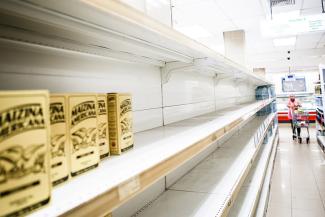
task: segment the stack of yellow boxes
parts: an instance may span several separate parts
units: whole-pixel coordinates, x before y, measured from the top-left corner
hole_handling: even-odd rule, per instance
[[[118,155],[132,148],[134,144],[134,138],[132,128],[132,108],[131,95],[118,93],[102,94],[83,93],[79,94],[53,94],[49,95],[48,91],[2,91],[0,97],[0,216],[17,215],[23,215],[40,206],[47,204],[50,199],[52,185],[56,185],[65,181],[71,176],[75,176],[98,166],[100,159],[104,159],[111,154]]]

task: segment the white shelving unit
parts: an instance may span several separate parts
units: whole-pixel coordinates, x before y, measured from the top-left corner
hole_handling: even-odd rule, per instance
[[[149,72],[157,73],[149,80],[157,83],[149,88],[137,91],[137,118],[148,125],[136,128],[141,132],[135,134],[135,148],[120,156],[114,156],[104,161],[95,169],[79,176],[53,189],[50,204],[29,214],[36,217],[67,216],[107,216],[136,197],[172,172],[185,165],[199,155],[213,147],[214,143],[226,140],[241,128],[238,135],[234,136],[196,168],[203,166],[202,171],[196,171],[201,175],[207,175],[206,180],[198,179],[195,169],[174,184],[157,200],[140,214],[146,216],[163,216],[165,212],[158,212],[157,210],[174,211],[171,216],[188,216],[193,213],[199,216],[226,216],[234,202],[260,148],[268,127],[275,117],[275,113],[265,117],[255,117],[258,111],[271,103],[274,99],[253,102],[242,104],[237,103],[251,101],[255,87],[261,85],[270,85],[268,81],[255,75],[242,66],[234,62],[176,31],[158,22],[151,19],[116,0],[109,1],[95,0],[48,1],[38,0],[5,0],[0,2],[0,47],[12,55],[1,63],[1,72],[3,77],[9,80],[30,75],[34,78],[48,82],[52,88],[61,90],[65,84],[70,84],[79,69],[86,65],[86,70],[81,73],[78,84],[88,90],[82,79],[90,78],[99,71],[98,83],[102,78],[107,82],[110,76],[115,80],[110,84],[117,90],[123,89],[113,82],[126,82],[128,73],[132,74],[133,66],[138,67],[136,77],[131,81],[142,83],[140,70],[146,70],[145,75],[149,77]],[[193,73],[190,81],[183,86],[186,100],[178,104],[164,99],[177,92],[177,83],[169,86],[171,77],[178,72]],[[227,101],[223,96],[230,88],[232,93],[222,110],[194,117],[194,114],[203,114],[204,109],[191,109],[197,105],[211,107],[217,110],[217,96],[221,97],[220,102]],[[176,121],[166,118],[167,108],[177,107],[178,114],[187,109],[191,118],[162,126],[166,123]],[[203,84],[210,84],[207,88],[188,84],[193,83],[193,74],[197,75],[208,75],[209,79],[201,79]],[[149,100],[155,99],[155,103],[143,105],[145,100],[139,99],[142,94],[152,91],[154,93]],[[114,65],[106,78],[104,68],[110,64]],[[61,86],[51,84],[51,77],[60,76],[52,83],[64,81]],[[70,66],[65,70],[62,66],[56,69],[56,65],[62,62]],[[88,58],[92,60],[79,67],[74,66]],[[229,79],[217,88],[217,82],[225,78]],[[10,82],[9,88],[19,86],[19,82]],[[100,91],[105,92],[106,83],[102,82]],[[179,202],[190,209],[180,210]],[[12,61],[16,54],[20,55],[20,61]],[[149,113],[147,120],[143,121],[140,116]],[[42,55],[41,64],[33,66]],[[209,174],[211,164],[216,173]],[[148,124],[151,118],[156,120],[154,124]],[[192,189],[185,179],[194,184]],[[200,90],[196,99],[190,100]],[[150,212],[153,206],[160,208]],[[98,60],[109,60],[104,64]],[[239,82],[250,84],[240,86]],[[246,98],[240,102],[242,94]],[[115,75],[122,71],[123,76]],[[25,59],[30,53],[33,57]],[[120,69],[127,68],[127,73]],[[166,94],[168,87],[172,90]],[[207,93],[209,97],[201,97]],[[61,57],[69,59],[64,61]],[[165,205],[170,207],[162,209]]]
[[[249,104],[238,106],[221,111],[178,122],[154,129],[135,134],[135,148],[121,156],[113,157],[103,162],[99,167],[60,186],[53,190],[51,202],[48,206],[32,214],[31,216],[40,216],[77,215],[81,216],[94,215],[101,215],[109,212],[127,201],[137,194],[174,169],[180,166],[184,162],[208,147],[212,142],[221,138],[237,126],[251,117],[260,109],[272,102],[272,99]],[[102,204],[106,204],[103,208]]]
[[[156,200],[147,207],[134,215],[144,217],[155,216],[159,217],[176,216],[226,216],[234,202],[244,181],[261,146],[268,127],[272,122],[275,116],[274,113],[266,117],[256,117],[251,121],[236,135],[232,137],[222,146],[200,163],[187,174],[180,179]]]
[[[261,190],[260,197],[256,210],[256,217],[263,217],[266,215],[268,204],[268,202],[270,194],[271,180],[274,167],[274,163],[277,151],[276,152],[279,142],[279,135],[278,132],[275,136],[274,140],[274,144],[270,159],[268,165],[267,170],[265,175],[265,179]]]

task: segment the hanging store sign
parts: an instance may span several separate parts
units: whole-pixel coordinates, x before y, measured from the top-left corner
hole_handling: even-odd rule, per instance
[[[293,35],[322,31],[324,31],[325,29],[325,15],[323,14],[318,14],[320,15],[303,16],[291,17],[286,19],[282,18],[281,19],[265,20],[261,22],[261,30],[263,35],[267,37],[275,37]]]

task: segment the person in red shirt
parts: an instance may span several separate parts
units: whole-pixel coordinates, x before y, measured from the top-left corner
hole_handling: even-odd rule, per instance
[[[295,110],[296,110],[301,106],[297,99],[296,99],[294,95],[290,95],[289,98],[289,100],[287,106],[289,110],[288,111],[288,119],[290,120],[291,124],[291,126],[293,134],[293,139],[297,138],[296,137],[296,129],[293,122],[293,118]],[[300,134],[301,130],[302,129],[298,128],[297,129],[298,138],[300,138]]]

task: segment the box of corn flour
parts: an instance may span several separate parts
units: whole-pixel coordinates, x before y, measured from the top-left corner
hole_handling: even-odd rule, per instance
[[[51,165],[51,180],[54,186],[55,185],[67,180],[69,176],[69,145],[67,136],[68,132],[67,111],[67,99],[65,95],[61,94],[50,94],[50,113],[51,135],[50,151],[51,161],[50,159]]]
[[[97,122],[97,98],[96,94],[67,94],[68,102],[68,107],[69,139],[70,157],[70,161],[71,175],[75,176],[88,170],[98,166],[99,160],[99,152]]]
[[[105,94],[99,94],[97,95],[98,109],[97,115],[98,133],[98,139],[99,147],[100,159],[102,159],[109,156],[109,145],[108,130],[108,126],[107,107],[107,95]]]
[[[31,210],[48,203],[51,192],[50,169],[50,154],[49,156],[50,138],[49,105],[49,96],[48,91],[0,91],[0,205],[0,216],[11,216],[24,215]]]
[[[122,93],[110,93],[107,95],[108,105],[108,112],[109,132],[109,136],[110,150],[111,154],[118,155],[132,148],[134,144],[133,126],[132,107],[132,102],[130,94]]]

